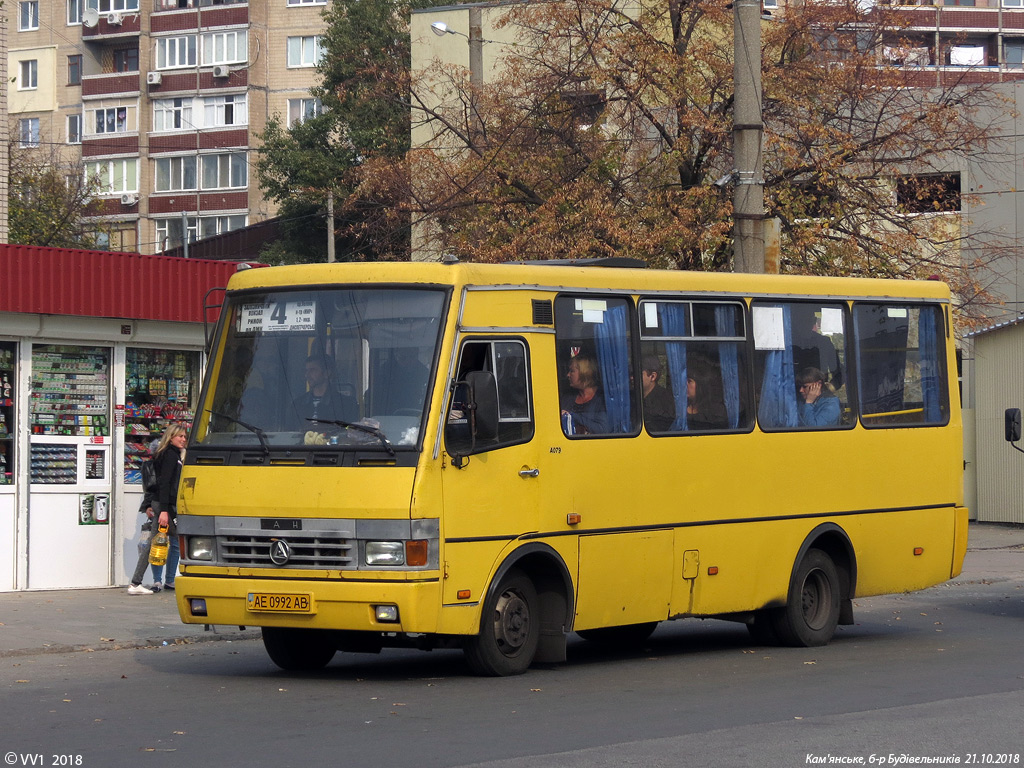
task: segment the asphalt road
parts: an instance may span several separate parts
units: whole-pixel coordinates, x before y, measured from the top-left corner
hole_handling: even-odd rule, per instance
[[[109,768],[121,766],[465,766],[743,766],[781,767],[838,764],[918,765],[922,758],[964,765],[1019,765],[1024,751],[1020,717],[1024,714],[1024,579],[1013,577],[966,579],[913,594],[857,600],[855,626],[842,628],[830,647],[785,650],[752,645],[742,625],[692,620],[662,625],[641,652],[608,654],[577,639],[570,643],[568,663],[513,678],[489,679],[470,677],[459,652],[384,651],[380,656],[339,655],[324,672],[296,677],[276,670],[256,640],[4,658],[0,670],[0,754],[5,764],[72,765]]]

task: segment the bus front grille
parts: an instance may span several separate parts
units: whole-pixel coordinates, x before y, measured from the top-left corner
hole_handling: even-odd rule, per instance
[[[346,539],[323,537],[297,537],[232,535],[218,537],[219,560],[226,565],[240,566],[307,569],[342,569],[354,567],[355,542]],[[287,556],[283,555],[279,547],[272,558],[273,544],[279,540],[287,543]]]

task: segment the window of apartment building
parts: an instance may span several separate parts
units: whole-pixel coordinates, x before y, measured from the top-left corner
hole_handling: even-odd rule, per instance
[[[37,60],[24,60],[19,63],[19,77],[18,86],[19,90],[34,89],[38,87],[38,64]]]
[[[81,54],[77,54],[68,56],[68,85],[73,86],[81,85],[82,79],[82,70],[83,58]]]
[[[1006,65],[1015,68],[1024,66],[1024,38],[1006,38],[1004,41],[1004,61]]]
[[[204,127],[219,127],[243,125],[248,124],[247,99],[246,94],[237,94],[204,98]]]
[[[81,24],[82,20],[82,16],[83,4],[82,0],[67,0],[67,24],[70,25]]]
[[[157,69],[166,69],[193,66],[197,65],[197,42],[195,34],[175,37],[160,38],[156,40],[156,63]]]
[[[200,237],[205,238],[210,237],[246,227],[247,219],[246,215],[226,215],[224,216],[208,216],[200,217],[199,223]]]
[[[910,214],[957,212],[961,210],[960,173],[949,173],[947,174],[928,174],[900,177],[896,183],[896,205],[902,212]]]
[[[203,65],[242,63],[248,60],[247,41],[247,30],[230,31],[204,34],[202,38],[203,58]]]
[[[113,194],[138,193],[138,158],[129,158],[127,159],[114,159],[86,162],[85,167],[86,181],[95,182],[99,194]]]
[[[1002,0],[1002,5],[1005,7],[1020,7],[1024,4],[1024,0]]]
[[[204,155],[201,158],[201,184],[203,190],[245,188],[248,183],[248,169],[246,153],[242,152]]]
[[[311,5],[326,5],[326,0],[287,0],[287,4],[290,6]]]
[[[164,251],[181,246],[183,242],[183,231],[187,233],[189,242],[194,242],[201,237],[205,238],[232,231],[245,227],[247,223],[247,217],[243,215],[226,215],[222,216],[187,217],[183,228],[183,222],[180,216],[155,220],[155,226],[158,251]]]
[[[39,29],[39,5],[38,0],[22,0],[19,3],[19,31],[29,31]]]
[[[160,192],[197,190],[196,156],[192,156],[158,158],[155,162],[155,191]]]
[[[139,51],[137,46],[117,49],[113,51],[113,64],[114,72],[122,73],[139,71]]]
[[[32,118],[23,118],[18,120],[19,144],[20,148],[34,148],[39,146],[40,142],[40,120],[37,116]]]
[[[67,115],[67,123],[66,142],[69,144],[80,144],[82,140],[82,121],[83,119],[81,114]]]
[[[138,131],[137,107],[120,105],[106,106],[102,105],[96,108],[86,110],[86,129],[89,134],[105,134]]]
[[[188,242],[195,242],[198,238],[198,221],[196,217],[187,217],[184,222],[184,232],[182,218],[178,216],[173,218],[155,220],[155,227],[158,251],[165,251],[182,245],[187,232]]]
[[[314,67],[319,63],[323,55],[321,35],[310,35],[312,36],[287,37],[287,67]]]
[[[288,109],[287,126],[290,127],[305,120],[315,117],[322,114],[322,105],[319,99],[313,98],[288,99]]]
[[[195,128],[192,117],[192,98],[175,98],[173,99],[161,99],[154,101],[154,131],[166,131]]]
[[[94,9],[100,13],[119,12],[127,12],[138,11],[139,7],[139,0],[86,0],[86,7]]]
[[[138,252],[138,238],[135,226],[124,223],[112,223],[102,230],[92,232],[96,239],[97,249],[102,250],[128,252]]]

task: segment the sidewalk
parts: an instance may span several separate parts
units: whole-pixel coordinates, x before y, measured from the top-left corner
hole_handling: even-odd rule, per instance
[[[0,657],[32,655],[46,653],[148,647],[209,641],[253,639],[260,637],[259,629],[219,626],[207,632],[202,625],[187,625],[179,622],[174,592],[163,592],[149,596],[129,596],[125,587],[114,588],[0,593]],[[968,552],[963,573],[951,582],[955,584],[991,583],[1013,580],[1024,582],[1024,526],[971,523]]]

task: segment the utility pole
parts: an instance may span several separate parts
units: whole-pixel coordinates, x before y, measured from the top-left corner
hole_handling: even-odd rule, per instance
[[[328,263],[332,263],[336,262],[335,251],[334,211],[334,201],[333,190],[329,188],[327,198],[327,259]]]
[[[762,87],[761,76],[761,0],[734,0],[734,113],[733,146],[735,166],[734,193],[734,272],[765,273]]]

